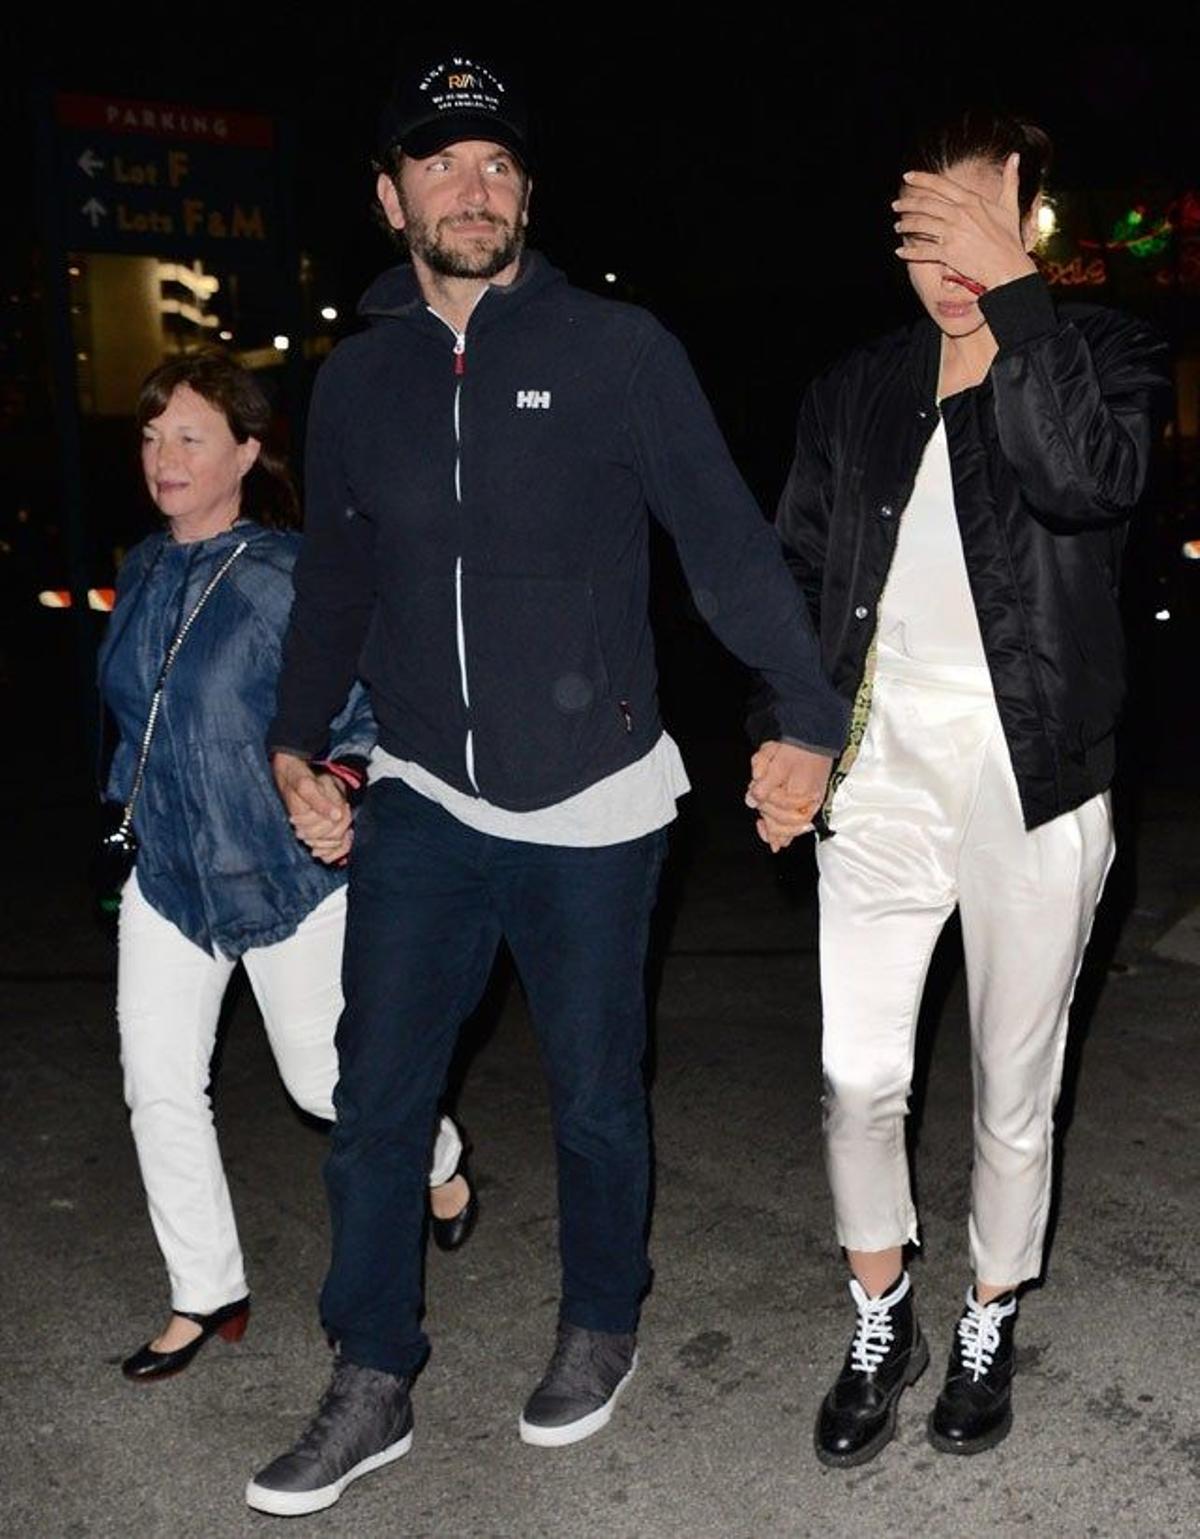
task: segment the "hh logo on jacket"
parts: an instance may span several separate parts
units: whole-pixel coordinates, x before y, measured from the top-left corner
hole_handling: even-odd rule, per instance
[[[551,405],[551,392],[547,390],[526,389],[516,391],[515,405],[517,409],[549,409]]]

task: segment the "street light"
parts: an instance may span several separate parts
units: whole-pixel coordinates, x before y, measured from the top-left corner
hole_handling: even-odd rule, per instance
[[[331,305],[327,305],[321,308],[320,314],[323,319],[330,322],[338,320],[338,312],[335,306]]]
[[[1037,226],[1039,237],[1046,238],[1054,234],[1058,225],[1057,213],[1053,204],[1047,200],[1043,199],[1039,206],[1037,216]]]
[[[290,340],[288,336],[283,334],[278,334],[273,337],[273,346],[279,351],[286,351],[290,344]]]

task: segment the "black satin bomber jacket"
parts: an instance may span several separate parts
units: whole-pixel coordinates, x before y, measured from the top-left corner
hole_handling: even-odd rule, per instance
[[[777,525],[819,635],[824,670],[842,696],[853,703],[862,684],[902,512],[910,497],[923,452],[941,413],[946,425],[956,508],[972,595],[1027,827],[1031,829],[1085,802],[1110,784],[1114,765],[1114,732],[1124,692],[1124,646],[1117,594],[1125,528],[1145,483],[1153,426],[1168,379],[1165,346],[1144,322],[1101,307],[1055,303],[1040,274],[1032,274],[986,293],[979,302],[1000,349],[983,384],[936,403],[941,334],[930,318],[845,356],[810,386],[801,405],[795,458],[778,508]],[[757,729],[770,736],[769,716],[761,714]]]

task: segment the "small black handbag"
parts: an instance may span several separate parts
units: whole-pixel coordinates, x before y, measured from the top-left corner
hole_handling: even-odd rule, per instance
[[[101,829],[99,841],[93,857],[93,883],[101,913],[108,915],[115,914],[119,905],[121,891],[135,865],[138,843],[131,825],[132,805],[105,800],[101,805]]]

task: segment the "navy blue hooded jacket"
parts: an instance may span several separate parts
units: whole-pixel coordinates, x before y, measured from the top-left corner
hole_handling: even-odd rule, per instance
[[[410,265],[382,274],[359,306],[371,326],[338,346],[317,377],[309,425],[305,538],[270,745],[308,755],[319,748],[356,672],[368,682],[383,749],[419,764],[457,789],[515,811],[554,804],[642,757],[661,733],[648,609],[648,508],[673,536],[698,609],[722,642],[766,680],[783,737],[835,751],[844,741],[848,708],[821,674],[812,624],[782,558],[779,540],[744,487],[680,344],[645,311],[575,290],[539,256],[529,253],[514,284],[485,289],[462,336],[429,309]]]

